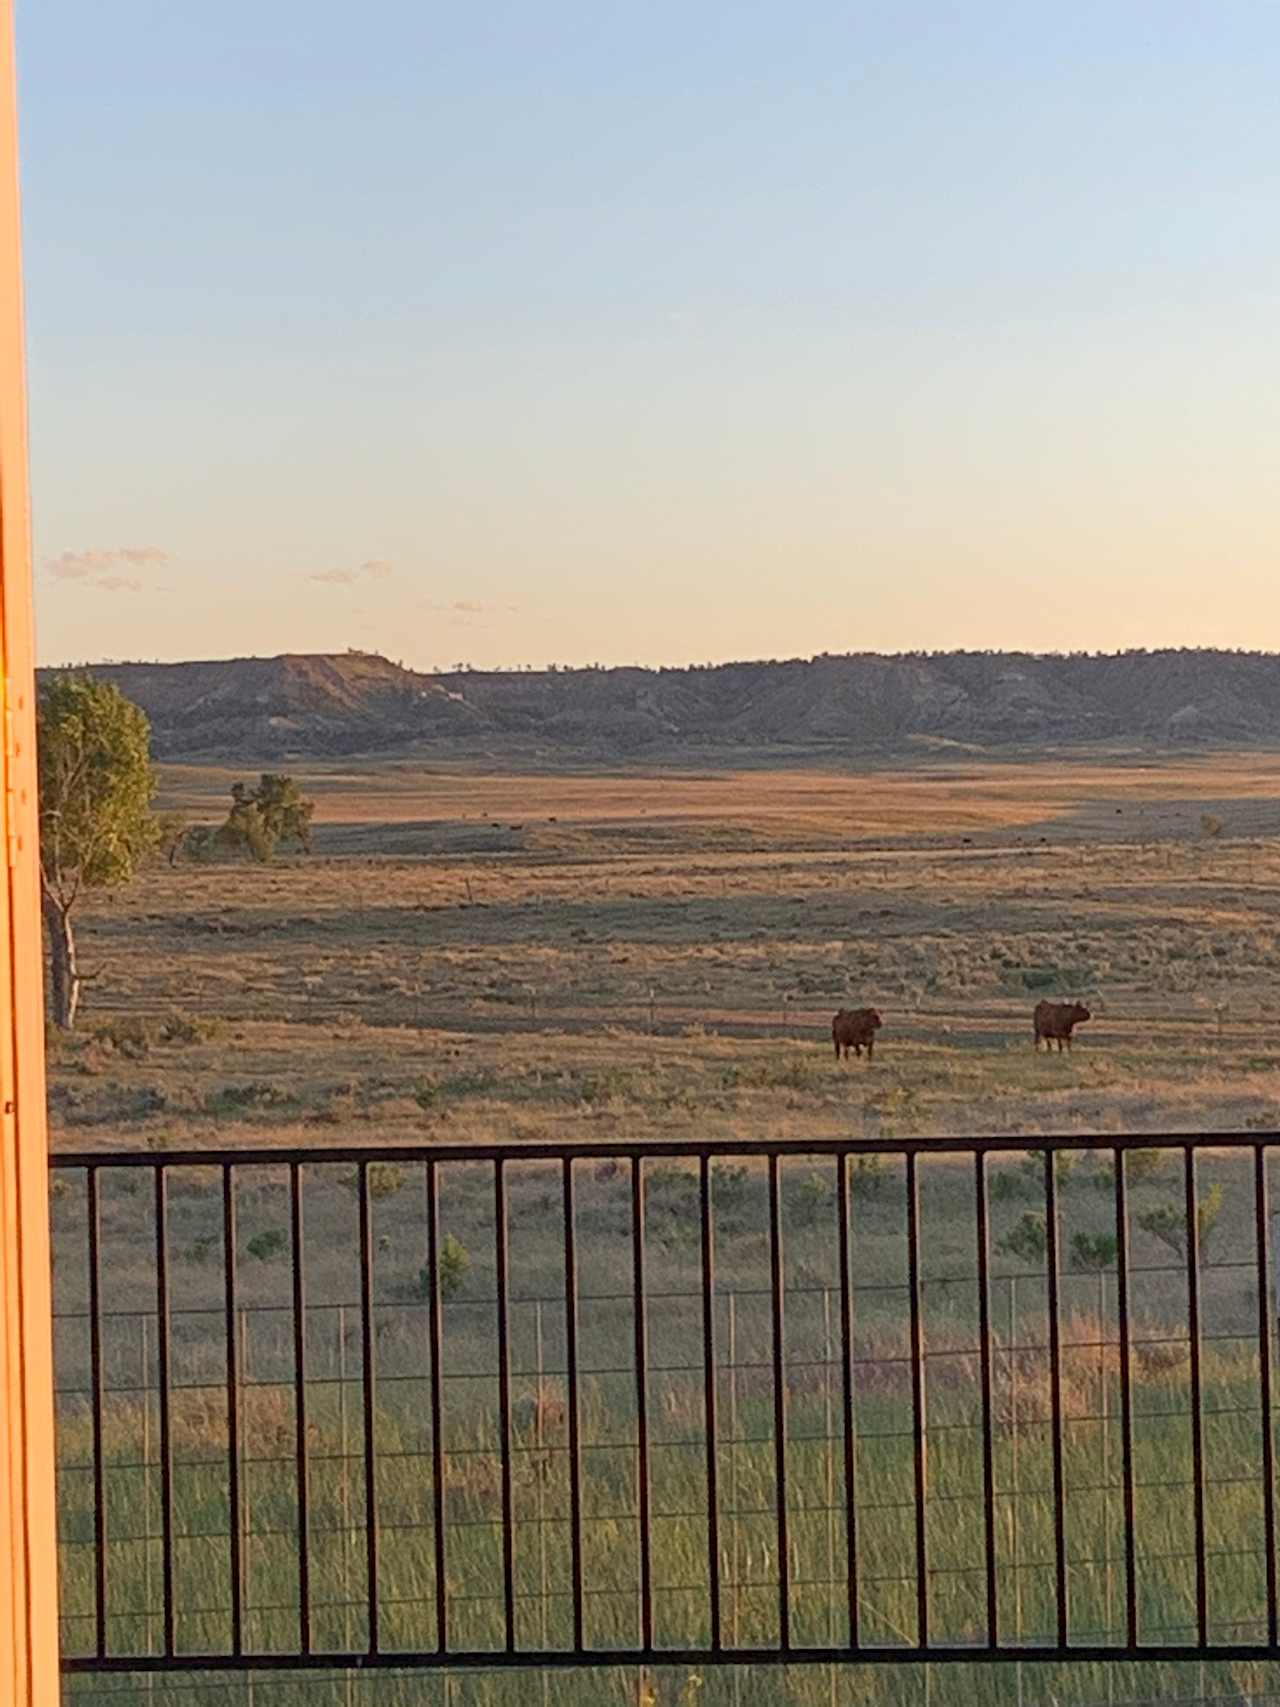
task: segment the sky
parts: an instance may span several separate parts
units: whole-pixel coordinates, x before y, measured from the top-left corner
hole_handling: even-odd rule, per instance
[[[443,4],[436,0],[21,0],[19,30],[38,635],[46,663],[373,649],[417,667],[697,661],[864,650],[1280,644],[1280,9],[1269,0],[962,0],[657,0]]]

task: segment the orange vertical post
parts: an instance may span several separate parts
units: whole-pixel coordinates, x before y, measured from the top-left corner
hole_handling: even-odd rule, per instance
[[[59,1697],[48,1179],[43,1040],[42,946],[39,904],[32,600],[13,0],[0,0],[0,712],[3,716],[0,767],[4,844],[0,885],[0,1623],[0,1700],[15,1707],[52,1707]]]

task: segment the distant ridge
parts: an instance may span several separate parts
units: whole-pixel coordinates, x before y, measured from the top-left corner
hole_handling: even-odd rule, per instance
[[[1188,649],[1101,655],[1042,655],[1025,653],[855,654],[667,669],[633,667],[421,674],[369,653],[308,654],[168,664],[112,663],[82,667],[116,684],[152,718],[155,752],[166,757],[272,758],[431,749],[443,756],[481,751],[490,759],[563,756],[599,760],[749,747],[881,753],[952,743],[978,749],[1118,745],[1171,749],[1246,745],[1280,748],[1280,655]]]

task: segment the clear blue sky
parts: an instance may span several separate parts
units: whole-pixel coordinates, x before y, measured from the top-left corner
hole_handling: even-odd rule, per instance
[[[41,648],[46,660],[201,656],[364,645],[413,662],[677,661],[862,648],[1280,643],[1280,7],[1267,0],[828,4],[707,0],[449,5],[413,0],[25,0],[20,9],[31,395]]]

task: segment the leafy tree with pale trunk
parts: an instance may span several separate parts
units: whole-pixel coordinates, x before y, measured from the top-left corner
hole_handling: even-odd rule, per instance
[[[61,1029],[73,1028],[84,978],[79,969],[71,914],[86,891],[127,883],[156,840],[156,825],[150,809],[155,787],[150,758],[150,726],[146,715],[113,685],[82,676],[58,676],[42,690],[38,705],[39,801],[43,913],[49,945],[52,1018]]]

